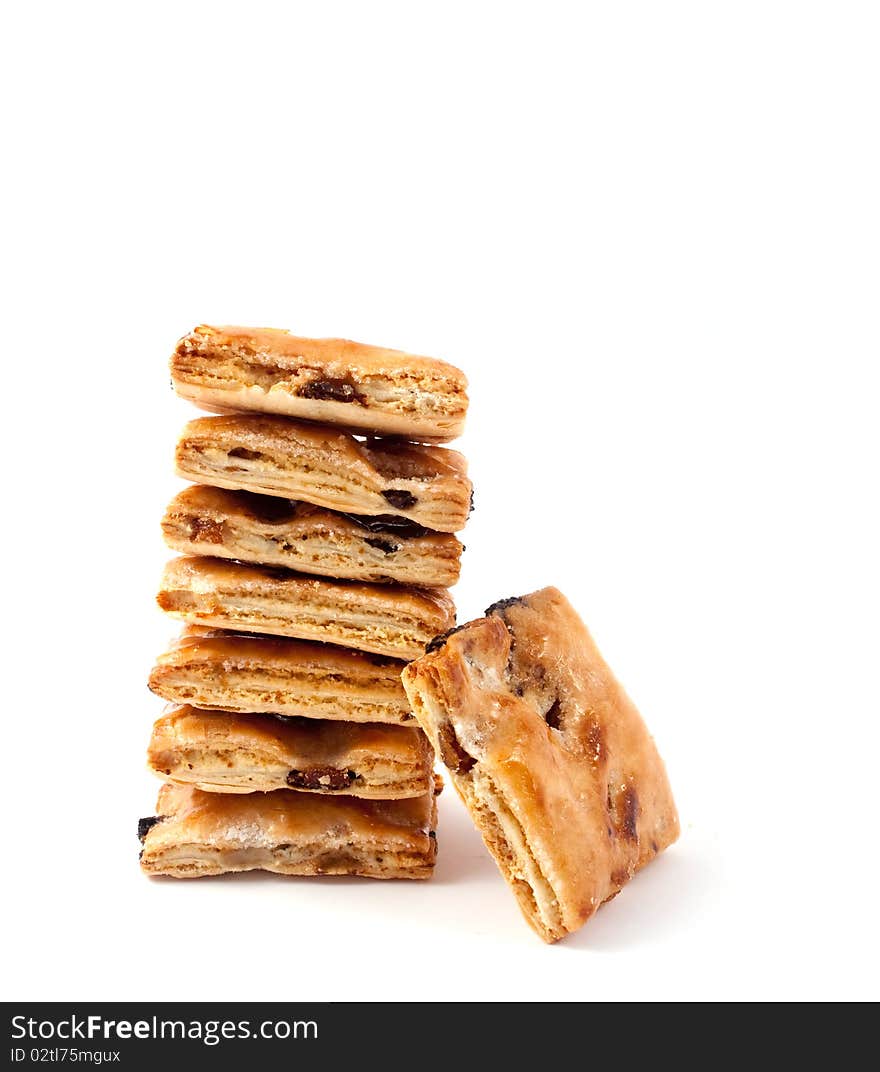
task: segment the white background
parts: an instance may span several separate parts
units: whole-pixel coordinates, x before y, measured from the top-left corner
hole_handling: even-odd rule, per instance
[[[749,3],[19,4],[5,10],[0,74],[6,117],[3,147],[4,620],[3,997],[25,999],[490,999],[877,998],[878,347],[880,19],[874,3]],[[176,339],[200,321],[286,326],[301,334],[340,335],[447,358],[470,375],[472,405],[464,439],[477,494],[457,600],[463,621],[497,598],[555,583],[571,598],[643,712],[666,759],[682,818],[682,839],[573,938],[546,948],[531,933],[451,791],[442,796],[437,877],[423,884],[246,876],[196,882],[149,881],[138,872],[135,819],[152,812],[157,785],[142,765],[150,725],[162,705],[144,686],[152,660],[175,630],[152,601],[165,557],[157,522],[170,495],[172,443],[191,410],[169,391],[166,361]]]

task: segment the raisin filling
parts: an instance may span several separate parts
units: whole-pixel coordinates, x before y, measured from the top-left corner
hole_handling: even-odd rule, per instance
[[[432,638],[425,646],[425,653],[430,653],[437,650],[442,647],[451,636],[465,628],[465,625],[454,627],[447,631]]]
[[[632,842],[638,842],[638,820],[640,812],[640,806],[637,792],[632,784],[627,784],[616,794],[610,784],[607,788],[607,807],[610,819],[616,829],[617,834]]]
[[[250,492],[236,492],[235,495],[238,505],[253,518],[264,523],[270,524],[290,521],[294,518],[300,505],[298,501]]]
[[[392,534],[403,538],[410,537],[415,538],[424,536],[428,534],[428,529],[405,518],[390,514],[368,517],[347,513],[341,515],[359,526],[372,532]]]
[[[356,402],[360,400],[357,390],[354,384],[347,380],[341,379],[327,379],[312,381],[303,386],[298,392],[299,397],[310,399],[348,403]]]
[[[499,600],[490,605],[485,611],[485,616],[489,616],[493,614],[499,614],[501,617],[501,612],[512,606],[524,603],[523,597],[511,597]]]
[[[418,501],[416,497],[410,491],[403,489],[389,489],[382,492],[383,497],[393,506],[397,509],[408,509],[416,505]]]
[[[366,537],[364,542],[372,547],[380,550],[386,555],[392,554],[400,549],[400,544],[395,543],[390,540],[379,537]]]
[[[287,775],[287,783],[290,788],[316,790],[320,789],[336,791],[348,788],[357,778],[357,774],[353,771],[324,766],[291,771]]]
[[[621,806],[621,828],[624,836],[631,841],[638,841],[637,823],[640,809],[638,796],[634,787],[628,784],[622,795]]]
[[[227,456],[231,458],[250,460],[259,460],[262,456],[261,452],[251,450],[244,448],[234,448],[227,451]]]
[[[140,818],[138,822],[137,833],[139,839],[142,843],[151,829],[157,824],[162,821],[163,816],[150,816],[148,817]]]
[[[553,703],[545,715],[545,720],[550,727],[557,730],[560,728],[561,714],[561,705],[558,697]]]
[[[468,773],[475,765],[477,760],[466,752],[459,741],[451,723],[446,722],[438,729],[438,741],[441,757],[444,763],[452,772],[461,774]]]
[[[195,542],[203,542],[220,545],[223,541],[223,528],[222,523],[210,518],[192,517],[187,519],[190,538]]]

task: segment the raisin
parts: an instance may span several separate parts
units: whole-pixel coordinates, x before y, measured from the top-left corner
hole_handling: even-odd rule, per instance
[[[408,509],[416,505],[418,500],[412,493],[404,489],[389,489],[382,492],[383,497],[393,506],[398,509]]]
[[[558,697],[553,703],[547,712],[544,717],[547,723],[552,729],[560,729],[561,711],[561,704]]]
[[[343,379],[328,379],[312,381],[303,386],[298,392],[299,397],[310,399],[350,403],[359,401],[359,395],[355,385],[350,381]]]
[[[350,770],[343,770],[326,766],[320,766],[301,770],[290,770],[287,776],[287,783],[291,788],[315,790],[320,789],[335,791],[347,788],[356,780],[357,776],[355,772]]]
[[[146,836],[155,825],[162,821],[163,816],[151,816],[138,819],[137,831],[139,840],[143,842]]]
[[[270,524],[285,522],[292,520],[299,509],[300,503],[296,501],[283,498],[248,492],[235,493],[239,506],[254,518],[265,523]]]
[[[405,518],[390,514],[367,517],[346,513],[341,514],[359,526],[372,532],[392,534],[403,538],[410,537],[415,538],[424,536],[428,534],[428,529]]]
[[[223,541],[223,524],[211,518],[191,517],[188,519],[189,537],[195,542],[203,542],[220,545]]]
[[[511,606],[523,603],[523,597],[510,597],[496,601],[485,610],[485,616],[489,616],[493,614],[498,614]]]
[[[364,542],[371,546],[382,551],[386,555],[394,553],[400,549],[400,545],[389,540],[378,537],[366,537]]]
[[[615,794],[611,785],[608,786],[606,807],[617,834],[633,842],[638,842],[638,819],[640,811],[639,799],[636,789],[630,784],[626,784]]]
[[[624,836],[631,841],[638,841],[637,823],[640,809],[637,792],[633,786],[628,785],[622,795],[622,812],[620,825]]]
[[[437,650],[442,647],[451,636],[465,628],[465,625],[454,627],[447,631],[432,638],[425,646],[425,652],[430,653]]]
[[[475,765],[477,760],[466,752],[459,741],[451,723],[446,722],[439,727],[438,734],[438,741],[441,757],[446,766],[455,773],[468,773]]]

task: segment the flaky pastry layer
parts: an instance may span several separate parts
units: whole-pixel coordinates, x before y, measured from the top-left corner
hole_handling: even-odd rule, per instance
[[[350,797],[336,798],[284,790],[244,795],[206,793],[189,786],[166,784],[160,789],[156,815],[140,820],[138,830],[142,842],[141,867],[147,874],[187,878],[253,870],[265,870],[288,875],[358,875],[367,877],[429,879],[436,859],[436,807],[434,793],[402,800],[364,800]]]
[[[639,713],[602,658],[584,624],[559,590],[551,588],[493,605],[484,617],[436,640],[424,656],[404,669],[403,682],[415,713],[444,763],[529,923],[545,941],[554,941],[578,928],[634,874],[679,836],[678,817],[663,763]]]
[[[462,433],[468,404],[465,374],[447,362],[345,340],[301,338],[279,329],[200,325],[179,341],[171,360],[171,380],[178,393],[206,410],[235,410],[256,411],[344,425],[354,429],[427,441],[445,441]]]
[[[286,638],[240,633],[188,624],[166,652],[159,656],[149,678],[149,689],[170,702],[233,712],[265,712],[286,716],[396,724],[414,721],[400,677],[404,662],[388,658],[329,645]]]
[[[277,569],[237,563],[206,557],[181,557],[167,564],[158,596],[159,605],[169,613],[192,623],[326,642],[402,659],[417,658],[431,638],[454,624],[455,610],[450,594],[442,589],[422,589],[321,579]]]
[[[172,549],[186,554],[214,556],[251,563],[278,566],[317,575],[374,582],[446,587],[458,581],[462,545],[453,534],[432,532],[405,519],[391,515],[370,518],[342,514],[305,503],[269,496],[193,484],[179,493],[168,506],[162,524],[165,541]]]
[[[173,782],[188,784],[207,792],[238,793],[264,792],[285,788],[297,791],[377,799],[394,799],[426,795],[433,788],[433,750],[420,728],[309,719],[285,719],[266,714],[235,714],[181,706],[171,708],[155,723],[148,751],[148,765],[158,776]]]
[[[308,502],[327,509],[367,516],[385,515],[392,513],[437,532],[455,532],[464,527],[470,510],[472,488],[463,456],[452,450],[389,439],[362,439],[328,426],[270,416],[243,414],[198,418],[185,426],[175,452],[177,474],[196,483]]]

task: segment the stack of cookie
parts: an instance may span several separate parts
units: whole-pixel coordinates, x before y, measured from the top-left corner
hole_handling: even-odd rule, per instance
[[[162,523],[167,544],[184,555],[167,564],[159,597],[160,607],[185,623],[183,632],[153,668],[149,687],[172,705],[155,725],[148,755],[151,768],[164,780],[155,815],[141,821],[142,867],[148,873],[188,877],[260,868],[295,875],[356,874],[382,878],[430,876],[436,855],[433,750],[411,713],[401,681],[403,667],[456,622],[448,587],[458,579],[462,546],[454,534],[465,525],[472,499],[463,456],[438,444],[461,433],[467,406],[464,374],[442,362],[339,340],[306,340],[278,330],[200,327],[182,339],[172,359],[172,382],[180,395],[220,415],[195,419],[184,429],[176,451],[177,474],[195,482],[174,497]]]

